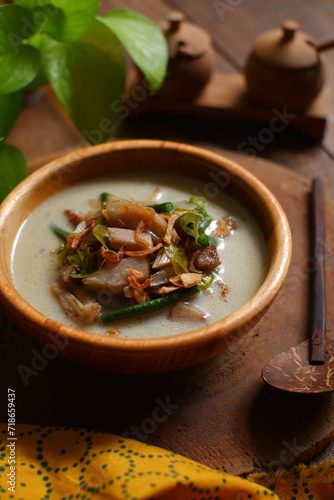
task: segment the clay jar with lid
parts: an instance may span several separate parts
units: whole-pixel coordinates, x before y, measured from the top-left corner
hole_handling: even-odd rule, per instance
[[[300,31],[297,23],[290,20],[284,22],[282,27],[264,33],[257,38],[246,63],[245,70],[246,85],[249,93],[255,101],[266,108],[285,107],[291,111],[301,111],[306,109],[320,92],[324,84],[325,78],[323,66],[318,53],[320,48],[316,47],[310,36]]]
[[[214,68],[214,55],[211,38],[207,32],[198,26],[186,21],[183,13],[179,11],[173,11],[168,14],[167,25],[160,26],[165,34],[169,50],[169,61],[167,69],[167,75],[163,84],[157,94],[158,98],[177,101],[194,100],[208,83],[213,72]]]

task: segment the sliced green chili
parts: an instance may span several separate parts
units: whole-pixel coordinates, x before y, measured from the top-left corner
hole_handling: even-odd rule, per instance
[[[108,237],[108,232],[107,227],[103,224],[98,223],[93,229],[92,232],[95,237],[100,243],[103,247],[107,249],[111,249],[111,248]]]
[[[66,257],[66,262],[70,264],[74,268],[78,271],[72,275],[77,278],[83,277],[87,277],[95,274],[102,267],[103,261],[97,245],[92,242],[87,243],[83,242],[78,249],[70,250]]]
[[[180,274],[184,272],[188,272],[188,261],[185,250],[184,248],[173,244],[171,244],[164,247],[165,253],[172,263],[174,268],[175,274]]]
[[[203,197],[195,196],[190,198],[190,203],[194,204],[196,208],[195,207],[195,212],[196,212],[201,215],[201,219],[199,223],[198,230],[198,234],[202,234],[210,224],[212,221],[212,219],[208,214],[205,209],[205,207],[206,199]]]
[[[211,286],[213,282],[214,278],[213,274],[206,274],[208,275],[203,275],[200,283],[200,287],[205,289]]]
[[[196,241],[201,232],[199,232],[199,227],[202,216],[194,211],[189,211],[185,213],[178,219],[178,223],[181,228],[184,232],[190,236],[192,236]]]
[[[67,236],[68,236],[72,233],[70,233],[65,230],[64,230],[53,224],[49,224],[51,225],[49,226],[51,230],[55,235],[64,240],[66,240]]]
[[[121,320],[156,311],[168,305],[200,292],[200,287],[197,285],[187,288],[183,288],[147,302],[140,303],[113,311],[100,314],[100,319],[104,324],[116,320]]]
[[[164,202],[164,203],[149,205],[148,206],[152,208],[158,213],[169,213],[173,211],[174,210],[174,206],[172,202]]]

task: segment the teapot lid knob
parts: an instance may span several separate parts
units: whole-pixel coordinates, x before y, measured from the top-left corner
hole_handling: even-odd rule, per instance
[[[168,19],[170,31],[174,32],[178,30],[179,29],[181,24],[185,19],[185,15],[182,11],[174,10],[168,13]]]
[[[299,25],[296,21],[290,20],[285,20],[282,26],[283,32],[283,40],[286,41],[292,40],[295,35],[295,34],[299,29]]]
[[[211,50],[211,36],[203,29],[201,27],[187,21],[184,12],[177,10],[171,10],[167,17],[167,23],[162,29],[166,37],[169,49],[169,58],[173,59],[179,56],[189,58],[196,58]]]
[[[280,28],[267,31],[261,34],[255,41],[252,52],[252,57],[255,57],[265,64],[271,67],[279,68],[283,70],[295,70],[309,68],[319,64],[319,58],[316,48],[310,43],[311,37],[299,30],[299,24],[293,20],[285,20]]]

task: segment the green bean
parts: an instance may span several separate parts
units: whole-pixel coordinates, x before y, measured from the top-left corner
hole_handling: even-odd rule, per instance
[[[204,247],[204,246],[208,246],[209,244],[217,246],[218,245],[218,241],[217,240],[214,236],[210,236],[205,234],[201,234],[203,235],[198,236],[197,241],[196,239],[197,244]]]
[[[144,314],[153,312],[173,303],[186,298],[192,295],[200,292],[200,287],[197,285],[191,287],[179,289],[166,295],[147,302],[140,303],[130,306],[100,314],[100,319],[104,324],[115,320],[120,320],[129,318]]]
[[[172,202],[164,202],[164,203],[149,205],[148,206],[152,208],[158,213],[168,213],[173,211],[174,210],[174,206]]]
[[[108,198],[110,194],[107,192],[103,192],[102,194],[101,192],[100,199],[102,205],[107,202]]]
[[[64,230],[53,224],[49,224],[51,225],[49,226],[51,230],[55,235],[64,240],[66,240],[67,236],[71,234],[65,230]]]
[[[197,239],[197,244],[201,246],[205,246],[209,245],[210,241],[210,239],[208,235],[206,234],[201,234]]]

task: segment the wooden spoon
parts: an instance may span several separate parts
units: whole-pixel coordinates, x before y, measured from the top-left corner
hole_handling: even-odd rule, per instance
[[[326,316],[325,293],[325,268],[324,263],[325,259],[324,244],[325,240],[324,229],[324,200],[322,179],[316,178],[313,183],[312,194],[312,224],[313,246],[313,289],[310,334],[310,340],[305,341],[274,357],[264,368],[262,374],[265,381],[272,386],[286,391],[302,393],[317,393],[334,391],[334,345],[326,345]]]

